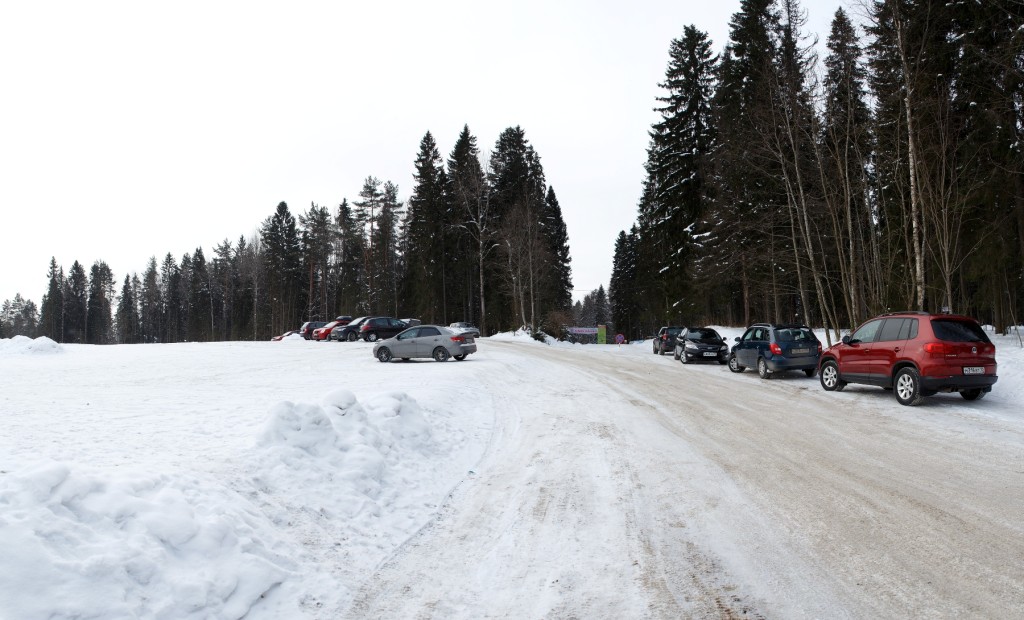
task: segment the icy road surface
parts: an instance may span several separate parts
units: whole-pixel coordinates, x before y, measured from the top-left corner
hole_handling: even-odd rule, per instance
[[[394,554],[363,587],[352,610],[359,617],[471,617],[734,618],[1021,617],[1024,612],[1024,443],[1020,422],[974,414],[979,409],[1005,409],[988,399],[971,404],[954,395],[941,395],[914,409],[899,406],[888,391],[852,387],[842,394],[825,393],[814,379],[797,372],[763,382],[752,371],[736,376],[717,364],[682,366],[668,357],[620,355],[488,341],[487,356],[475,360],[480,389],[495,399],[495,433],[484,459],[445,504],[440,515]]]

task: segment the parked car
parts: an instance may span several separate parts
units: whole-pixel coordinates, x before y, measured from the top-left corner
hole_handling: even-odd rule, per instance
[[[446,327],[433,325],[422,325],[409,328],[391,338],[380,340],[374,345],[373,354],[380,362],[387,363],[396,358],[406,361],[412,358],[432,358],[440,363],[446,361],[451,357],[461,362],[468,355],[477,351],[474,337],[467,333],[458,334]]]
[[[476,338],[480,337],[479,329],[474,325],[468,322],[453,322],[447,327],[457,333],[466,333],[471,334]]]
[[[350,320],[350,318],[343,321],[337,319],[328,323],[323,326],[313,330],[311,339],[317,341],[322,341],[327,340],[334,329],[340,326],[347,325]]]
[[[392,317],[371,317],[362,323],[359,328],[359,337],[368,342],[374,342],[378,340],[392,337],[411,326],[399,319]]]
[[[324,326],[327,323],[323,321],[310,321],[303,323],[299,330],[300,335],[306,340],[310,340],[312,336],[312,332],[316,329]]]
[[[299,333],[299,330],[290,330],[280,335],[272,337],[270,341],[280,341],[294,334]]]
[[[363,323],[371,317],[364,316],[353,319],[344,326],[339,326],[332,330],[329,339],[335,341],[356,341],[359,337],[359,330]]]
[[[677,326],[662,326],[653,340],[653,353],[657,355],[662,355],[668,351],[673,351],[675,347],[677,337],[685,328]]]
[[[729,353],[729,347],[721,336],[716,330],[706,327],[689,327],[677,336],[673,354],[675,358],[685,364],[695,361],[715,361],[723,365],[728,363]]]
[[[728,362],[730,370],[737,373],[742,372],[748,367],[755,367],[761,379],[770,379],[774,373],[792,370],[803,370],[807,377],[813,377],[816,371],[822,348],[821,344],[811,329],[804,325],[757,323],[749,327],[742,336],[736,338],[736,344],[732,346]]]
[[[968,401],[981,399],[998,380],[995,348],[977,321],[967,316],[933,314],[922,312],[887,313],[871,319],[823,353],[820,364],[820,382],[825,391],[840,391],[849,383],[873,385],[892,390],[899,404],[911,406],[919,404],[924,397],[940,392],[957,392]]]

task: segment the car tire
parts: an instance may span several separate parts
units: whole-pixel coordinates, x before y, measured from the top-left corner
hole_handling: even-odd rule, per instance
[[[727,362],[730,371],[737,373],[741,373],[745,371],[745,367],[740,365],[737,360],[735,354],[731,354],[728,359]]]
[[[893,390],[896,398],[899,403],[906,406],[916,406],[922,401],[925,395],[922,392],[920,379],[918,371],[914,368],[910,367],[904,367],[896,375],[893,386]]]
[[[382,363],[387,363],[393,360],[392,354],[389,348],[385,347],[381,347],[378,351],[376,355],[377,359]]]
[[[349,342],[353,342],[357,340],[358,338],[357,334],[354,332],[349,332],[346,337],[347,341]]]
[[[768,368],[766,363],[763,357],[759,357],[757,363],[757,371],[760,378],[767,380],[771,379],[772,373]]]
[[[814,376],[815,372],[816,372],[815,369],[811,368],[812,369],[804,369],[804,374],[805,372],[806,377],[810,378]]]
[[[822,366],[819,376],[819,380],[823,389],[827,391],[841,391],[847,386],[846,382],[839,379],[838,365],[833,361],[827,361]]]
[[[974,389],[964,390],[959,392],[962,398],[968,401],[973,401],[983,399],[986,393],[983,389],[979,388]]]
[[[453,356],[454,359],[458,361],[461,361],[465,359],[466,358],[466,354],[461,354],[463,355],[457,355]]]
[[[433,350],[432,355],[433,359],[438,362],[446,362],[450,355],[448,351],[443,347],[437,347]]]
[[[680,360],[683,365],[688,364],[690,360],[688,358],[684,351],[678,359]]]
[[[366,341],[371,342],[375,342],[378,340],[378,336],[375,332],[371,332],[366,335]]]

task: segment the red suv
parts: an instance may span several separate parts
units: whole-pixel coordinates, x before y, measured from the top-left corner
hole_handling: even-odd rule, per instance
[[[982,398],[997,380],[995,348],[977,321],[969,317],[919,312],[887,313],[868,321],[823,353],[819,365],[820,384],[827,391],[840,391],[849,383],[876,385],[894,391],[897,401],[904,405],[918,405],[924,397],[940,392],[959,392],[964,399],[973,401]]]

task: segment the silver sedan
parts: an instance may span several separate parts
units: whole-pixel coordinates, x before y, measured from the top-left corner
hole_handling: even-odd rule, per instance
[[[373,349],[373,354],[381,363],[387,363],[396,358],[407,360],[413,358],[431,358],[440,362],[446,361],[451,357],[461,361],[469,354],[477,351],[474,337],[470,334],[459,334],[446,327],[434,325],[421,325],[407,329],[391,338],[377,342]]]

